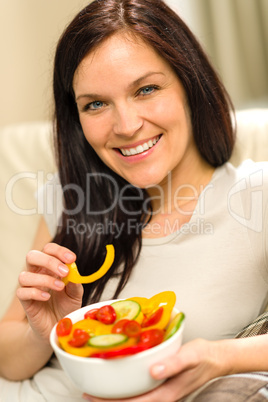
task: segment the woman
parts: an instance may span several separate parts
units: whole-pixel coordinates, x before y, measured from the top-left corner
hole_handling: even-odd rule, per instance
[[[53,241],[43,218],[33,249],[27,256],[27,269],[20,274],[17,295],[1,323],[0,342],[2,351],[0,374],[8,380],[15,380],[18,387],[25,387],[42,400],[81,400],[81,393],[70,385],[58,368],[44,367],[53,355],[48,339],[51,328],[60,318],[83,305],[113,297],[150,296],[162,290],[174,290],[178,299],[178,305],[187,315],[184,344],[177,355],[151,368],[151,374],[157,378],[168,378],[164,385],[144,396],[137,397],[132,401],[175,401],[184,397],[212,379],[229,374],[251,371],[268,371],[267,335],[241,340],[233,339],[236,333],[264,311],[268,299],[267,244],[265,238],[265,209],[268,197],[267,165],[249,162],[238,169],[227,163],[235,143],[231,117],[232,105],[224,88],[193,35],[177,15],[160,0],[103,0],[90,3],[69,25],[60,39],[56,53],[54,73],[55,127],[59,176],[64,196],[62,218]],[[84,287],[70,283],[65,287],[61,280],[69,273],[66,264],[76,260],[81,274],[87,275],[97,270],[102,262],[106,243],[114,243],[116,254],[115,263],[105,276],[95,283]],[[250,190],[257,186],[261,190],[261,203],[251,204]],[[57,378],[60,391],[48,393],[47,379]],[[4,391],[9,395],[8,381],[3,382]],[[99,398],[84,396],[95,402]],[[33,376],[30,386],[26,380]]]

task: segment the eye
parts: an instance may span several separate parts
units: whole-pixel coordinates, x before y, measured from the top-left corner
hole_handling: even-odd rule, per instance
[[[150,86],[146,86],[142,88],[138,91],[138,94],[141,94],[143,96],[149,95],[154,92],[156,92],[154,91],[160,88],[156,85],[148,85]]]
[[[93,111],[98,110],[102,108],[104,106],[104,102],[100,101],[94,101],[92,102],[91,102],[87,104],[82,108],[83,112],[90,111],[88,110]]]
[[[92,110],[96,110],[101,108],[102,106],[103,108],[104,103],[100,101],[96,101],[89,103],[87,106],[88,109]]]

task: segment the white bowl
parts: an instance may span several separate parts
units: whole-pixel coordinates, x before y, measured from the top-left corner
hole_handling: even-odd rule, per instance
[[[181,345],[184,325],[184,320],[180,328],[172,337],[160,344],[150,349],[131,356],[108,360],[98,358],[82,357],[70,354],[61,349],[58,342],[56,332],[56,324],[53,328],[50,335],[50,343],[63,369],[73,382],[81,391],[100,398],[114,399],[127,398],[145,393],[159,386],[165,380],[156,380],[151,377],[149,370],[152,365],[177,352]],[[98,308],[104,305],[110,304],[116,300],[111,300],[86,306],[67,315],[74,323],[84,318],[84,314],[89,310],[93,308]],[[172,318],[178,311],[173,309]]]

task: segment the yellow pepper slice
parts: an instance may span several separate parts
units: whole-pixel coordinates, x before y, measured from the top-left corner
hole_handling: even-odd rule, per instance
[[[84,330],[88,332],[90,336],[95,336],[99,335],[110,334],[113,326],[113,324],[109,325],[104,324],[96,320],[90,319],[83,319],[73,324],[72,329],[70,334],[66,336],[58,336],[58,340],[60,345],[62,349],[71,354],[78,356],[84,357],[88,357],[95,353],[99,352],[102,349],[92,347],[87,344],[81,347],[74,347],[69,345],[68,341],[73,338],[73,333],[75,329],[80,329]],[[130,338],[124,343],[124,347],[128,347],[136,343],[136,339]],[[108,348],[105,350],[116,349],[122,347],[122,344],[121,346]]]
[[[79,273],[75,261],[71,264],[66,264],[69,269],[69,273],[66,278],[62,278],[62,280],[66,286],[68,282],[77,283],[85,283],[83,284],[91,283],[98,280],[99,279],[106,274],[106,273],[110,268],[114,262],[115,252],[113,244],[109,244],[105,246],[107,252],[105,260],[101,267],[97,271],[90,275],[86,276],[81,276]]]
[[[165,329],[170,321],[171,313],[174,307],[176,299],[175,293],[171,291],[165,291],[155,295],[149,299],[142,297],[133,297],[125,300],[133,300],[140,304],[141,308],[141,312],[135,320],[141,323],[143,319],[143,313],[149,316],[161,307],[163,307],[163,313],[160,319],[156,324],[142,328],[145,331],[154,328]],[[59,343],[63,350],[74,355],[84,357],[88,357],[95,353],[98,353],[101,349],[92,347],[87,344],[81,347],[72,347],[68,342],[73,336],[75,329],[81,329],[87,331],[90,337],[99,335],[110,334],[114,325],[114,324],[107,325],[97,320],[86,318],[74,323],[70,334],[66,336],[58,336]],[[124,347],[127,347],[137,343],[137,338],[130,338],[124,343]],[[122,345],[105,349],[106,350],[113,350],[120,349]]]
[[[59,336],[58,338],[60,346],[67,352],[74,355],[85,357],[89,356],[96,352],[100,350],[87,345],[78,348],[69,345],[68,341],[73,338],[73,333],[75,329],[80,329],[84,330],[89,333],[90,336],[98,335],[103,334],[107,334],[111,333],[112,325],[106,325],[98,321],[91,319],[83,319],[73,324],[71,332],[68,336]]]
[[[146,315],[150,315],[154,313],[158,308],[163,307],[163,313],[161,318],[159,322],[154,325],[149,326],[143,329],[146,330],[154,328],[165,329],[168,324],[170,320],[171,314],[176,302],[176,294],[172,291],[165,291],[159,293],[155,295],[149,299],[142,297],[134,297],[128,299],[138,302],[141,306],[142,311]]]
[[[89,357],[90,355],[99,351],[99,349],[86,345],[82,347],[78,347],[80,348],[70,346],[68,342],[71,338],[70,336],[66,336],[64,337],[58,337],[58,340],[60,345],[63,350],[73,355],[84,357]]]

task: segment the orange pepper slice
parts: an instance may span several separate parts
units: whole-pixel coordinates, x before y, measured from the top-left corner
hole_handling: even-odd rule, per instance
[[[154,325],[148,326],[142,329],[144,331],[154,328],[165,329],[170,321],[171,313],[174,307],[176,300],[176,294],[172,291],[165,291],[155,295],[149,299],[142,297],[133,297],[126,300],[134,300],[139,303],[141,307],[141,311],[139,315],[135,320],[141,323],[143,319],[143,312],[149,316],[161,307],[163,307],[163,313],[160,320]],[[73,324],[72,329],[70,334],[66,336],[59,336],[58,339],[59,343],[63,350],[69,353],[77,356],[88,357],[103,350],[101,349],[92,347],[87,344],[81,347],[72,347],[68,342],[73,336],[73,331],[77,328],[87,331],[90,336],[107,334],[111,333],[114,324],[107,325],[93,319],[87,318],[88,319],[83,319]],[[137,344],[137,338],[129,338],[124,344],[124,348]],[[122,348],[122,344],[118,346],[105,349],[106,350],[116,350]]]
[[[145,316],[149,316],[162,306],[163,308],[163,313],[159,322],[154,325],[149,326],[143,329],[146,330],[154,328],[165,329],[168,324],[170,320],[172,311],[175,305],[176,299],[176,294],[172,291],[166,291],[158,293],[149,299],[142,297],[134,297],[127,299],[135,301],[141,305],[141,309]]]
[[[71,333],[66,336],[59,336],[58,339],[59,343],[63,350],[71,354],[78,356],[84,357],[88,357],[95,353],[100,352],[101,349],[92,347],[87,344],[81,347],[74,347],[69,345],[68,341],[73,337],[73,333],[75,329],[82,329],[88,332],[90,336],[110,334],[113,326],[113,324],[109,325],[104,324],[96,320],[88,319],[83,319],[73,324]],[[130,338],[124,343],[124,347],[131,346],[136,343],[136,338]],[[122,348],[122,345],[118,346],[105,349],[105,350],[118,349]]]
[[[68,336],[59,336],[58,339],[60,346],[67,352],[74,355],[85,357],[87,357],[96,352],[100,350],[87,345],[78,348],[69,345],[68,341],[73,337],[73,333],[75,329],[82,329],[88,332],[90,336],[94,335],[107,334],[111,333],[112,325],[106,325],[102,323],[95,320],[89,319],[83,319],[73,324],[71,332]]]
[[[106,245],[106,251],[107,251],[105,260],[101,267],[97,271],[90,275],[86,276],[81,276],[78,271],[76,263],[74,262],[71,264],[65,264],[69,267],[69,271],[68,275],[64,278],[62,278],[62,280],[66,286],[68,282],[77,283],[85,283],[83,284],[91,283],[98,280],[99,279],[106,274],[106,273],[110,268],[114,262],[115,252],[113,244],[110,244]]]

